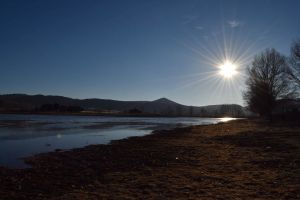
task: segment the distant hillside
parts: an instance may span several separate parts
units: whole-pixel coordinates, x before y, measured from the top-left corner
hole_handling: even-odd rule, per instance
[[[142,113],[172,116],[191,116],[214,117],[221,117],[225,116],[238,117],[244,117],[246,114],[245,108],[239,105],[233,104],[214,105],[198,107],[194,106],[188,106],[180,104],[165,98],[158,99],[153,101],[123,101],[104,99],[76,99],[60,96],[55,96],[16,94],[8,94],[6,95],[0,95],[0,112],[11,112],[40,111],[44,108],[75,108],[79,107],[86,111],[91,111],[100,112],[109,111],[121,113],[129,113],[132,111]]]

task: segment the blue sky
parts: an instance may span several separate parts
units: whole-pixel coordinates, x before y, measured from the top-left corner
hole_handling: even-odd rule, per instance
[[[179,1],[174,0],[148,1],[144,0],[126,1],[107,0],[107,1],[76,0],[14,1],[0,1],[0,93],[7,93],[48,94],[67,96],[77,98],[104,98],[124,100],[152,100],[162,97],[166,97],[183,104],[192,105],[203,105],[225,103],[234,103],[243,104],[242,93],[244,86],[244,69],[250,63],[252,56],[269,47],[273,47],[282,53],[288,55],[291,42],[300,37],[300,1],[294,0],[277,1],[265,0],[233,1],[195,0]],[[218,63],[222,63],[225,59],[234,61],[238,66],[239,74],[229,80],[220,76],[217,71]]]

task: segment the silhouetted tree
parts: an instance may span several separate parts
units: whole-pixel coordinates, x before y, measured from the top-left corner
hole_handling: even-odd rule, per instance
[[[221,105],[220,110],[219,112],[220,116],[228,116],[226,115],[232,116],[232,112],[231,114],[230,109],[228,105]]]
[[[191,105],[189,108],[189,116],[193,116],[194,113],[193,108]]]
[[[174,115],[174,113],[173,109],[169,106],[168,105],[166,111],[167,109],[167,115],[170,116]]]
[[[40,108],[36,108],[34,109],[35,111],[44,112],[79,112],[83,111],[83,108],[79,106],[68,106],[60,105],[56,103],[54,104],[43,104]]]
[[[237,108],[237,109],[235,113],[235,116],[233,117],[244,117],[245,115],[241,107]]]
[[[291,47],[290,65],[290,74],[292,78],[298,86],[299,88],[300,86],[300,39],[298,40],[293,42],[293,43]]]
[[[206,109],[202,108],[201,108],[200,112],[200,116],[203,117],[207,117],[208,115],[208,111]]]
[[[142,111],[136,108],[132,109],[130,109],[129,112],[131,114],[141,114],[142,112]]]
[[[176,108],[176,115],[178,116],[182,116],[182,109],[181,105],[177,105]]]
[[[251,65],[248,69],[248,79],[246,80],[246,84],[247,88],[244,94],[244,99],[248,105],[249,109],[254,112],[259,114],[260,116],[264,116],[271,117],[272,111],[275,106],[276,100],[287,96],[291,94],[290,86],[288,78],[286,73],[287,67],[287,63],[286,58],[274,49],[266,49],[265,51],[255,57]]]

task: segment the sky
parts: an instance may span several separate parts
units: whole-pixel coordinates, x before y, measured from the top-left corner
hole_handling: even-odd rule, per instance
[[[0,5],[0,94],[15,93],[58,95],[76,98],[99,98],[123,100],[152,100],[165,97],[182,104],[196,106],[229,103],[244,104],[242,97],[245,79],[245,70],[255,55],[267,48],[274,48],[283,54],[288,55],[292,41],[300,37],[300,1],[296,0],[186,0],[150,0],[119,0],[96,1],[88,0],[60,0],[28,1],[1,0]],[[220,76],[218,67],[227,60],[237,65],[238,74],[229,79]]]

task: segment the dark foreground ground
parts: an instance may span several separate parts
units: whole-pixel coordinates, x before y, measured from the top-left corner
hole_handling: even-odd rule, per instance
[[[160,131],[144,137],[137,137],[114,142],[110,145],[97,145],[69,151],[44,154],[26,160],[34,166],[30,169],[15,170],[0,168],[0,199],[6,200],[21,199],[87,199],[91,200],[96,199],[300,199],[300,125],[282,124],[270,125],[263,122],[242,120],[221,124],[177,129],[170,131]]]

